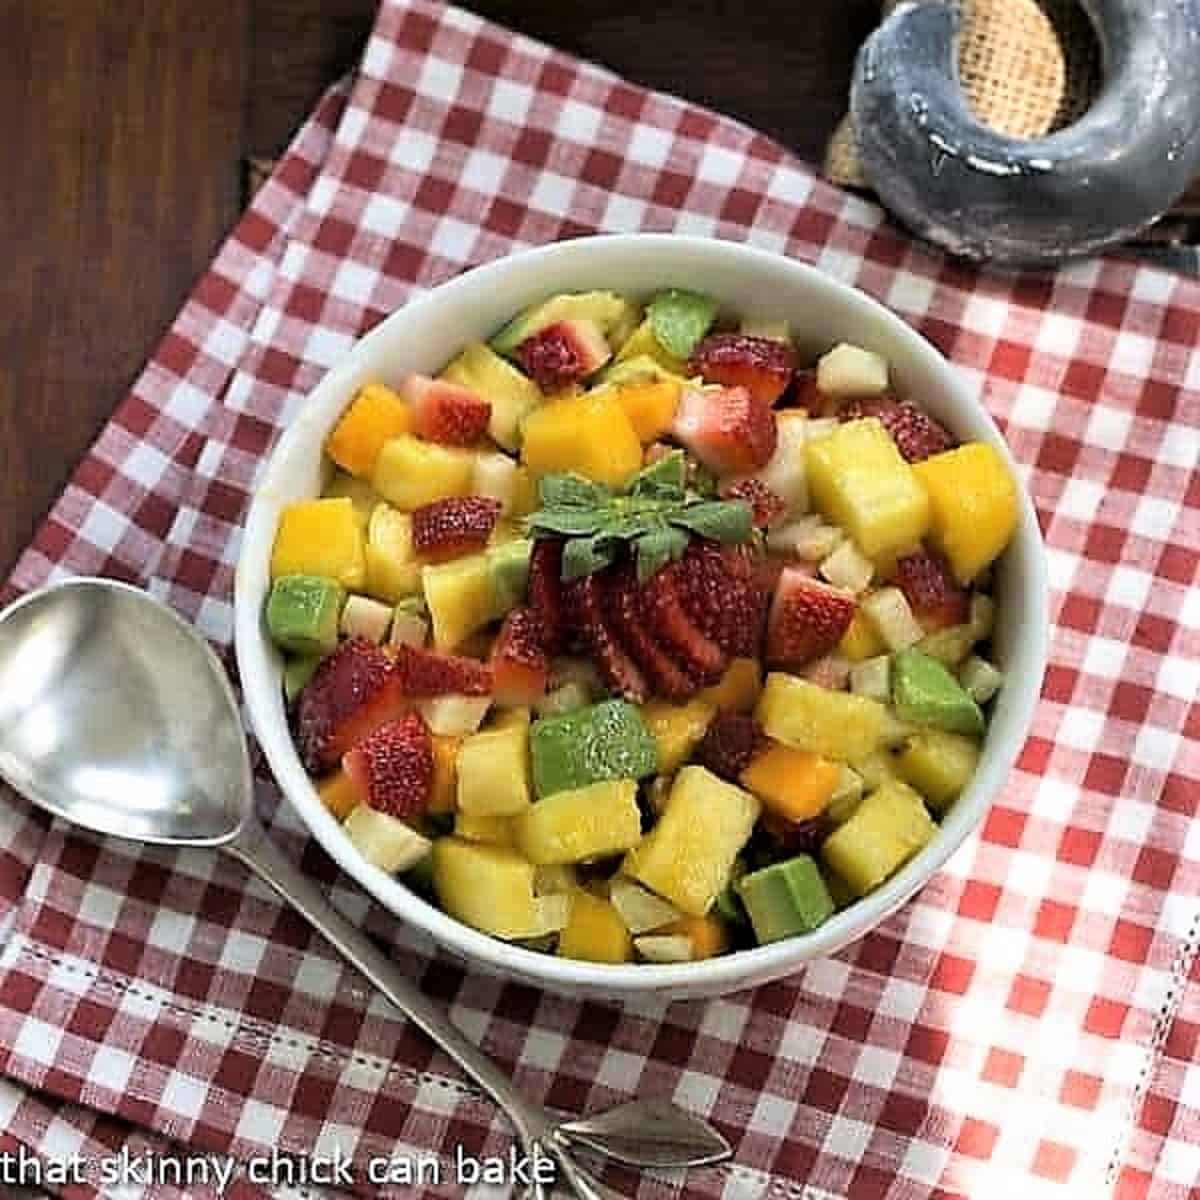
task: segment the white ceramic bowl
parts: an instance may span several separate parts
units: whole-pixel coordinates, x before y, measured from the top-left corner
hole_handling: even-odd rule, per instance
[[[310,830],[342,868],[385,906],[471,966],[563,993],[611,997],[651,994],[681,999],[736,991],[787,975],[809,960],[830,954],[866,933],[906,901],[974,830],[1010,772],[1027,731],[1043,674],[1048,623],[1045,560],[1034,510],[1023,490],[1017,536],[996,570],[995,655],[1005,674],[976,776],[945,818],[936,839],[879,889],[832,918],[812,934],[693,964],[605,966],[539,954],[501,942],[459,923],[359,856],[325,808],[300,762],[289,733],[281,692],[281,660],[266,635],[262,612],[269,585],[269,557],[281,507],[318,494],[323,482],[322,442],[358,386],[371,379],[395,380],[411,370],[434,374],[466,341],[488,336],[516,311],[555,292],[604,288],[646,296],[671,285],[712,293],[731,313],[788,320],[802,355],[814,357],[841,340],[866,346],[886,356],[901,394],[912,397],[960,437],[994,444],[1013,465],[1002,437],[976,398],[967,392],[951,365],[923,338],[875,301],[809,267],[735,243],[666,234],[586,237],[525,252],[467,272],[401,309],[357,343],[344,362],[328,373],[280,439],[267,464],[246,522],[236,578],[236,648],[242,684],[253,727],[279,784]]]

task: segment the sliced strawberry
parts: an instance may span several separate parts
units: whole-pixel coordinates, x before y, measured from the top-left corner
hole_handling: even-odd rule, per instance
[[[795,351],[789,344],[776,339],[738,333],[719,333],[707,336],[694,351],[689,362],[689,374],[700,374],[706,381],[732,387],[745,387],[757,399],[773,405],[786,389],[796,368],[797,358]]]
[[[505,619],[493,646],[490,660],[493,677],[493,694],[496,702],[503,705],[529,706],[545,693],[549,676],[550,662],[542,640],[542,625],[532,608],[521,606],[511,610]]]
[[[969,592],[959,585],[946,559],[935,551],[923,549],[919,552],[898,559],[895,568],[895,581],[907,599],[910,607],[922,626],[928,631],[966,623],[969,615]]]
[[[725,499],[740,499],[751,505],[753,523],[757,528],[766,529],[779,520],[788,510],[787,502],[761,479],[751,477],[732,481],[723,485],[720,490],[721,497]]]
[[[955,447],[956,442],[950,433],[929,415],[912,403],[889,394],[851,401],[840,409],[838,416],[843,421],[872,417],[879,419],[896,444],[902,456],[909,462],[917,462]]]
[[[703,633],[731,657],[758,655],[769,592],[764,589],[758,575],[759,558],[747,547],[725,546],[710,540],[693,538],[677,572],[677,585],[686,610]]]
[[[558,654],[562,649],[565,631],[562,573],[563,540],[556,538],[536,538],[532,548],[527,587],[528,602],[541,624],[543,644],[548,654]]]
[[[451,694],[478,696],[491,694],[493,681],[490,666],[473,658],[442,653],[404,644],[395,647],[395,662],[404,694],[412,698],[425,698]]]
[[[414,509],[411,515],[413,547],[429,562],[438,562],[476,551],[485,547],[498,519],[502,507],[499,501],[490,497],[471,496],[444,498]]]
[[[670,700],[679,701],[687,699],[699,689],[700,684],[675,662],[664,646],[658,642],[649,630],[641,605],[641,590],[637,582],[632,564],[626,563],[605,572],[608,607],[614,630],[633,658],[645,673],[655,692]]]
[[[769,665],[789,669],[799,669],[833,650],[840,641],[852,619],[857,603],[851,593],[827,585],[790,566],[780,573],[767,623],[766,658]]]
[[[411,373],[401,384],[400,393],[410,406],[413,420],[413,433],[427,440],[458,446],[470,445],[480,440],[486,431],[491,417],[491,403],[463,385]]]
[[[673,436],[707,467],[719,475],[753,473],[766,465],[775,450],[777,439],[775,414],[769,402],[753,395],[745,386],[715,389],[689,389],[684,391],[672,427]]]
[[[552,392],[584,379],[599,369],[611,356],[611,350],[599,326],[592,320],[578,319],[559,321],[547,326],[520,343],[516,350],[517,359],[544,392]]]
[[[407,708],[401,677],[393,662],[378,645],[362,637],[346,640],[321,662],[297,699],[294,712],[296,744],[305,767],[313,775],[325,773],[337,765],[342,756],[359,741],[384,724],[401,716]]]
[[[648,698],[652,691],[644,674],[617,636],[611,615],[607,610],[605,590],[598,574],[592,574],[573,581],[566,586],[565,597],[571,625],[588,651],[604,682],[611,690],[629,700],[639,703]]]
[[[409,713],[401,718],[383,725],[359,743],[343,757],[342,765],[361,802],[372,808],[399,819],[413,818],[425,810],[431,798],[434,760],[431,737],[425,722],[419,714]]]
[[[681,591],[681,579],[685,573],[684,565],[677,561],[662,568],[646,582],[641,591],[642,603],[641,607],[653,636],[688,673],[704,684],[715,681],[723,672],[730,656],[697,623],[685,607]]]
[[[736,782],[764,742],[764,731],[750,714],[728,711],[718,713],[710,723],[695,752],[694,760],[723,779]]]

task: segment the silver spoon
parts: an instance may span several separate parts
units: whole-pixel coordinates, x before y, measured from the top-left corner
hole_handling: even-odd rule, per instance
[[[706,1123],[663,1101],[634,1101],[578,1121],[563,1122],[521,1095],[508,1077],[359,930],[337,913],[320,889],[277,850],[253,815],[251,767],[234,693],[216,656],[200,635],[170,609],[135,587],[109,580],[77,578],[28,594],[0,613],[0,776],[34,803],[66,821],[106,835],[168,846],[215,848],[236,857],[298,911],[405,1015],[455,1060],[507,1115],[529,1160],[551,1156],[559,1177],[580,1200],[608,1200],[616,1195],[574,1162],[567,1150],[572,1143],[638,1167],[679,1167],[713,1164],[731,1156],[730,1144]]]

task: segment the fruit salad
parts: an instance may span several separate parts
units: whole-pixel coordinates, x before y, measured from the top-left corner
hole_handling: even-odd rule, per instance
[[[325,444],[330,476],[322,495],[283,510],[273,548],[265,625],[284,658],[283,685],[296,748],[324,803],[365,860],[423,893],[454,918],[494,937],[557,955],[603,963],[679,963],[808,933],[885,882],[928,842],[975,772],[1001,674],[988,655],[995,610],[988,582],[1017,525],[1017,491],[1004,459],[989,443],[962,442],[894,385],[888,362],[867,348],[840,343],[814,362],[802,360],[783,321],[724,312],[717,299],[677,287],[641,299],[600,291],[556,295],[517,315],[488,341],[468,343],[439,373],[371,382],[352,397]]]

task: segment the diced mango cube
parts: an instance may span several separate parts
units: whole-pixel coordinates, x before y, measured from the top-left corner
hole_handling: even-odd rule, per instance
[[[808,481],[813,504],[822,515],[845,529],[867,557],[880,562],[919,542],[928,528],[930,516],[929,499],[915,474],[877,418],[867,418],[839,424],[830,434],[806,443],[805,456]]]
[[[704,916],[685,916],[655,932],[670,936],[674,935],[688,937],[692,944],[692,961],[715,957],[725,953],[729,947],[728,926],[714,911]]]
[[[385,499],[406,512],[443,498],[470,494],[474,475],[474,455],[468,450],[423,441],[409,434],[402,434],[385,442],[379,453],[372,475],[373,486]]]
[[[670,430],[681,395],[681,385],[675,380],[646,380],[619,385],[614,393],[639,439],[645,444],[655,441]]]
[[[698,699],[679,705],[655,699],[641,706],[641,715],[657,744],[659,773],[672,774],[682,765],[702,739],[715,711],[712,705]]]
[[[629,850],[640,841],[641,828],[636,779],[601,781],[581,788],[557,792],[536,802],[514,819],[515,843],[528,859],[537,865],[573,864]]]
[[[348,590],[361,590],[365,579],[365,554],[363,533],[350,498],[338,498],[303,501],[287,506],[281,513],[272,553],[271,579],[290,574],[308,574],[333,579]]]
[[[914,464],[913,471],[928,495],[931,508],[931,540],[946,556],[960,584],[970,581],[1003,552],[1015,531],[1018,515],[1016,484],[1001,454],[990,444],[972,442]]]
[[[580,890],[571,893],[569,917],[566,926],[560,931],[557,952],[562,957],[602,963],[617,964],[633,961],[633,950],[631,936],[611,903],[605,899]]]
[[[722,711],[745,712],[752,711],[762,691],[761,669],[757,658],[736,658],[731,662],[724,675],[717,683],[699,692],[696,698]]]
[[[367,526],[365,591],[371,596],[393,604],[421,590],[421,565],[417,558],[412,536],[412,520],[410,515],[382,501],[374,508]]]
[[[765,809],[789,822],[798,823],[819,816],[828,805],[840,779],[841,766],[812,753],[776,742],[755,757],[740,776],[741,783],[758,797]]]
[[[435,734],[431,737],[433,754],[433,771],[431,793],[428,809],[431,814],[444,814],[453,812],[456,806],[457,788],[457,757],[462,738],[456,736]]]
[[[321,780],[317,786],[318,795],[328,811],[339,821],[344,820],[359,802],[358,791],[344,771],[340,769]]]
[[[593,480],[613,486],[622,486],[642,466],[642,444],[618,400],[609,394],[595,393],[549,402],[530,413],[523,426],[522,461],[534,475],[573,471]]]
[[[444,837],[435,840],[432,858],[433,885],[440,905],[449,915],[479,930],[501,938],[527,937],[535,927],[537,915],[533,886],[534,866],[513,850],[484,843],[473,843],[457,837]]]
[[[357,477],[370,477],[385,441],[411,431],[411,414],[409,408],[395,392],[380,383],[370,383],[360,389],[326,441],[326,452],[333,461],[344,470]]]
[[[757,719],[768,735],[786,744],[835,761],[854,763],[866,757],[882,745],[885,731],[885,707],[875,701],[849,693],[830,691],[808,681],[783,673],[771,673],[768,677],[756,711]]]

